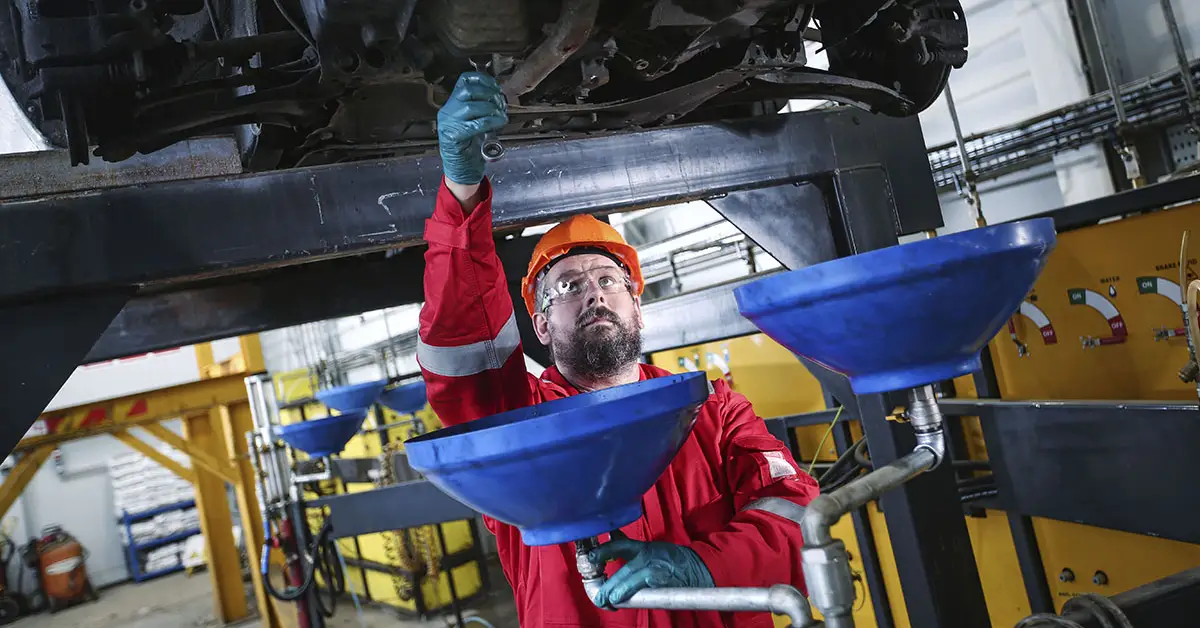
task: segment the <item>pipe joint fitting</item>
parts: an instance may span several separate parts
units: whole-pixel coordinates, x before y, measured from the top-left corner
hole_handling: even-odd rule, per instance
[[[934,392],[932,386],[927,385],[909,390],[909,404],[906,413],[915,433],[918,447],[929,450],[935,457],[935,462],[928,470],[936,468],[944,458],[945,450],[945,443],[943,429],[943,417]]]
[[[834,494],[826,493],[816,496],[805,508],[805,513],[800,523],[802,536],[805,540],[806,544],[823,545],[832,541],[829,530],[843,515],[845,510]]]
[[[801,553],[803,569],[813,605],[827,618],[849,616],[853,610],[855,598],[855,591],[849,564],[849,558],[844,545],[839,539],[823,545],[814,547],[805,546]]]

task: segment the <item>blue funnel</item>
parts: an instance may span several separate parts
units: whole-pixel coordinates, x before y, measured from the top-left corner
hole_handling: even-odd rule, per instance
[[[905,389],[959,376],[981,369],[979,352],[1015,312],[1037,279],[1056,240],[1053,219],[1042,218],[976,229],[860,254],[765,278],[734,290],[741,313],[766,334],[795,353],[847,376],[856,395]]]
[[[702,371],[658,378],[538,404],[432,432],[404,442],[409,464],[450,496],[477,511],[520,528],[523,541],[530,546],[558,544],[610,532],[637,519],[642,514],[641,498],[667,467],[691,432],[698,406],[709,396],[709,386]]]
[[[313,458],[328,456],[341,452],[349,440],[357,433],[367,414],[366,408],[335,416],[314,419],[276,427],[275,433],[290,446],[306,453]]]
[[[348,412],[368,408],[377,401],[387,383],[386,379],[359,384],[342,386],[319,391],[314,394],[315,398],[329,408],[341,412]]]
[[[426,386],[424,380],[422,379],[384,391],[380,397],[379,402],[386,407],[400,414],[412,414],[424,408],[427,402],[426,393]]]

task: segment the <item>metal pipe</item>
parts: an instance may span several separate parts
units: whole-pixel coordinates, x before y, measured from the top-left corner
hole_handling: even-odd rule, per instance
[[[270,418],[272,414],[264,383],[266,376],[257,375],[246,378],[251,402],[252,420],[256,426],[256,433],[260,443],[262,467],[270,483],[275,498],[280,502],[286,501],[289,491],[287,464],[281,457],[285,452],[276,446]]]
[[[909,390],[909,402],[907,413],[910,423],[915,431],[918,445],[931,451],[936,457],[936,461],[928,470],[936,468],[944,457],[945,449],[944,433],[942,429],[943,419],[933,387],[927,385]]]
[[[944,87],[944,94],[955,134],[955,141],[962,171],[963,183],[966,188],[961,195],[975,211],[975,221],[977,227],[987,226],[982,212],[981,203],[975,179],[975,174],[971,166],[955,103],[949,83]]]
[[[249,458],[258,487],[260,503],[260,513],[264,522],[268,521],[269,506],[272,501],[272,496],[268,494],[267,488],[264,479],[264,475],[258,453],[258,443],[257,436],[253,431],[245,433],[249,454]]]
[[[723,587],[689,588],[659,588],[643,589],[632,596],[629,601],[616,606],[620,608],[634,608],[685,611],[759,612],[769,612],[789,617],[794,628],[815,627],[821,625],[814,620],[808,601],[800,591],[790,585],[775,585],[767,588]],[[594,599],[606,579],[604,572],[588,560],[588,553],[598,545],[595,538],[576,541],[576,554],[577,568],[582,578],[585,591],[589,599]]]
[[[941,414],[932,386],[925,386],[910,390],[907,414],[917,436],[917,446],[908,454],[830,493],[820,495],[808,504],[800,525],[805,545],[801,553],[804,573],[813,604],[822,612],[827,628],[838,626],[852,627],[855,590],[849,567],[849,556],[842,541],[832,538],[831,528],[840,518],[926,471],[935,468],[944,457],[945,445]]]
[[[936,465],[939,456],[930,449],[921,446],[897,460],[853,481],[834,492],[818,496],[807,506],[805,515],[800,524],[806,547],[828,544],[835,540],[830,533],[830,528],[845,514],[870,502],[886,492],[903,484],[914,477]]]
[[[1121,86],[1117,77],[1108,48],[1108,41],[1107,32],[1101,22],[1097,8],[1096,0],[1085,0],[1093,32],[1096,38],[1101,65],[1106,77],[1119,129],[1127,123],[1127,115],[1121,96]]]
[[[1179,67],[1181,80],[1187,96],[1187,109],[1191,118],[1191,123],[1195,131],[1200,132],[1200,115],[1200,103],[1197,96],[1197,89],[1192,75],[1190,62],[1182,40],[1179,25],[1174,13],[1171,0],[1160,0],[1160,2]]]
[[[767,612],[788,616],[794,628],[803,628],[815,625],[807,599],[799,591],[790,585],[775,585],[768,588],[719,587],[715,588],[655,588],[641,590],[619,607],[684,611]]]

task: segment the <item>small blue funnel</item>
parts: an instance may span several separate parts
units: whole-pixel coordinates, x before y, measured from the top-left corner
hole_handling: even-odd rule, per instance
[[[519,528],[524,542],[532,546],[558,544],[610,532],[637,519],[642,514],[641,499],[667,467],[691,432],[698,406],[709,396],[709,386],[702,371],[658,378],[547,402],[442,429],[404,442],[409,464],[450,496],[478,511]]]
[[[424,379],[394,387],[384,391],[380,397],[379,402],[386,407],[400,414],[412,414],[423,409],[427,402],[426,393],[426,387]]]
[[[358,431],[366,417],[367,409],[361,409],[336,416],[314,419],[276,427],[275,433],[290,446],[306,453],[313,459],[340,453],[348,442]]]
[[[329,408],[341,412],[348,412],[368,408],[377,401],[387,383],[386,379],[359,384],[342,386],[319,391],[314,394],[316,399]]]
[[[1053,219],[1043,218],[981,228],[860,254],[765,278],[734,290],[740,311],[770,337],[797,354],[847,376],[856,395],[901,390],[963,375],[981,369],[979,351],[1002,327],[1034,285],[1056,240]]]

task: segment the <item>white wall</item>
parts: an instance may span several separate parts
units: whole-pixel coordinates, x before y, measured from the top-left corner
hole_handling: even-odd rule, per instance
[[[1064,0],[965,0],[963,4],[970,33],[969,60],[964,67],[951,73],[950,83],[964,136],[968,136],[1014,123],[1086,98],[1089,94],[1080,56]],[[1043,166],[979,184],[982,210],[989,223],[1014,219],[1112,193],[1113,187],[1099,147],[1091,146],[1056,157],[1053,166]],[[953,142],[955,134],[944,97],[919,116],[928,146]],[[975,226],[966,202],[952,191],[941,196],[946,234]]]
[[[30,532],[38,535],[43,527],[57,523],[80,541],[88,552],[87,567],[94,586],[103,586],[129,578],[120,541],[120,529],[113,511],[113,493],[107,470],[107,459],[130,451],[126,446],[110,436],[99,436],[65,443],[60,447],[65,471],[60,477],[53,460],[47,461],[35,476],[23,494]]]
[[[197,381],[200,375],[194,346],[183,347],[82,366],[76,369],[47,406],[46,411],[76,406]]]
[[[1129,82],[1161,71],[1178,68],[1174,51],[1160,4],[1157,0],[1096,0],[1105,19],[1112,47],[1118,58],[1117,65],[1121,82]],[[1175,16],[1178,21],[1185,50],[1192,61],[1200,54],[1200,3],[1195,0],[1171,0]]]

